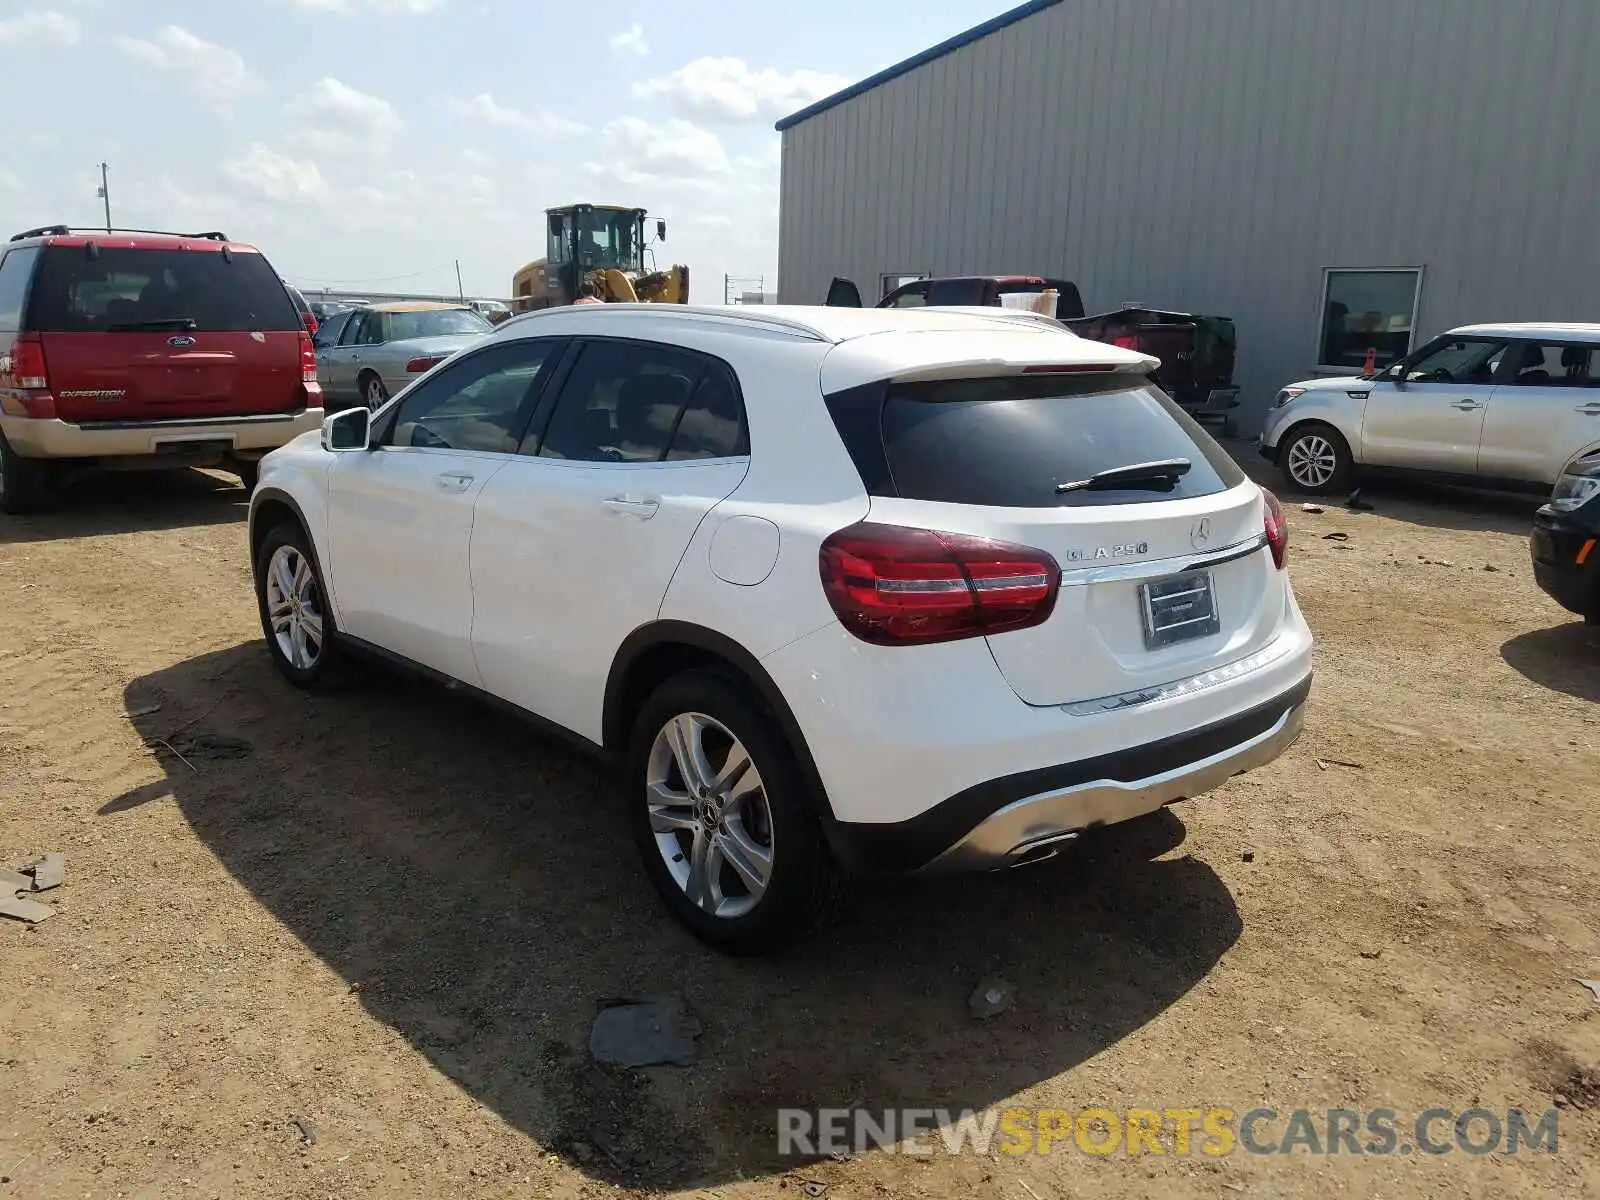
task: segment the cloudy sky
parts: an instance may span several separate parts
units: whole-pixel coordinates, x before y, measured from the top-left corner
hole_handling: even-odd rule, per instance
[[[723,275],[776,277],[779,141],[772,122],[792,110],[1011,7],[1015,0],[600,0],[165,0],[0,0],[0,44],[9,104],[0,131],[0,226],[6,233],[47,222],[98,223],[98,162],[109,161],[114,223],[131,227],[217,229],[259,245],[295,283],[392,290],[452,289],[457,258],[469,293],[505,296],[515,267],[543,253],[543,209],[580,200],[640,205],[670,222],[664,258],[690,265],[694,301],[721,302]]]

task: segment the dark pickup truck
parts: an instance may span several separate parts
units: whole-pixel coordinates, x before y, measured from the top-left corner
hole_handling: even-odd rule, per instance
[[[1024,275],[995,275],[931,278],[912,281],[888,293],[876,306],[886,308],[1001,306],[1004,294],[1056,292],[1055,319],[1081,337],[1140,351],[1162,360],[1155,381],[1192,415],[1219,422],[1238,405],[1238,388],[1232,383],[1236,340],[1232,319],[1129,306],[1109,313],[1086,315],[1078,287],[1071,281]],[[859,289],[851,280],[834,278],[825,301],[829,306],[864,307]]]

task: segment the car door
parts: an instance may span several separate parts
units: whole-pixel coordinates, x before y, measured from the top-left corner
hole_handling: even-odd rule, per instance
[[[319,358],[319,378],[322,374],[325,360],[327,376],[324,386],[341,406],[355,403],[359,398],[355,384],[355,365],[367,322],[377,320],[378,315],[366,310],[355,310],[342,328],[337,343],[328,347],[324,355]]]
[[[488,481],[478,502],[471,537],[470,567],[475,598],[473,643],[485,691],[599,742],[605,679],[616,650],[632,631],[654,619],[686,548],[705,515],[740,484],[748,469],[748,450],[742,402],[733,370],[719,360],[653,342],[594,340],[583,343],[567,375],[536,418],[518,457]]]
[[[1371,384],[1361,434],[1360,460],[1367,465],[1463,475],[1474,475],[1486,412],[1495,390],[1495,373],[1507,345],[1504,339],[1445,335],[1422,349]]]
[[[566,343],[558,339],[526,339],[493,344],[449,365],[386,407],[374,427],[374,448],[368,453],[339,455],[331,468],[327,517],[331,582],[343,632],[471,685],[479,682],[470,642],[473,610],[468,555],[474,505],[488,481],[511,460],[546,378]]]
[[[325,407],[331,410],[341,406],[335,391],[332,376],[332,361],[341,335],[353,316],[351,312],[340,312],[332,315],[322,322],[313,338],[313,346],[317,361],[318,380],[322,387]]]
[[[1478,473],[1487,478],[1528,484],[1553,485],[1570,456],[1600,435],[1600,388],[1595,372],[1600,366],[1600,350],[1584,343],[1530,342],[1515,345],[1501,373],[1501,381],[1488,406],[1478,457]]]
[[[835,277],[831,282],[824,302],[825,306],[861,308],[863,304],[859,287],[851,280]]]

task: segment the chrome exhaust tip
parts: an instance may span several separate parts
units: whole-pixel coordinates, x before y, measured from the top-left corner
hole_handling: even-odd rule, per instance
[[[1081,836],[1082,830],[1072,830],[1039,836],[1019,844],[1009,852],[1006,862],[998,869],[1009,870],[1046,862],[1058,856],[1061,847]]]

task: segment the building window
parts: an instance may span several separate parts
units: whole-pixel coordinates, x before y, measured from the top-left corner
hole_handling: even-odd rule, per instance
[[[929,277],[926,272],[917,273],[903,272],[901,273],[886,273],[880,276],[881,284],[880,299],[885,298],[892,292],[906,285]]]
[[[1361,371],[1371,358],[1379,368],[1411,352],[1422,279],[1421,267],[1366,269],[1328,269],[1324,270],[1321,328],[1317,363],[1320,368]]]

